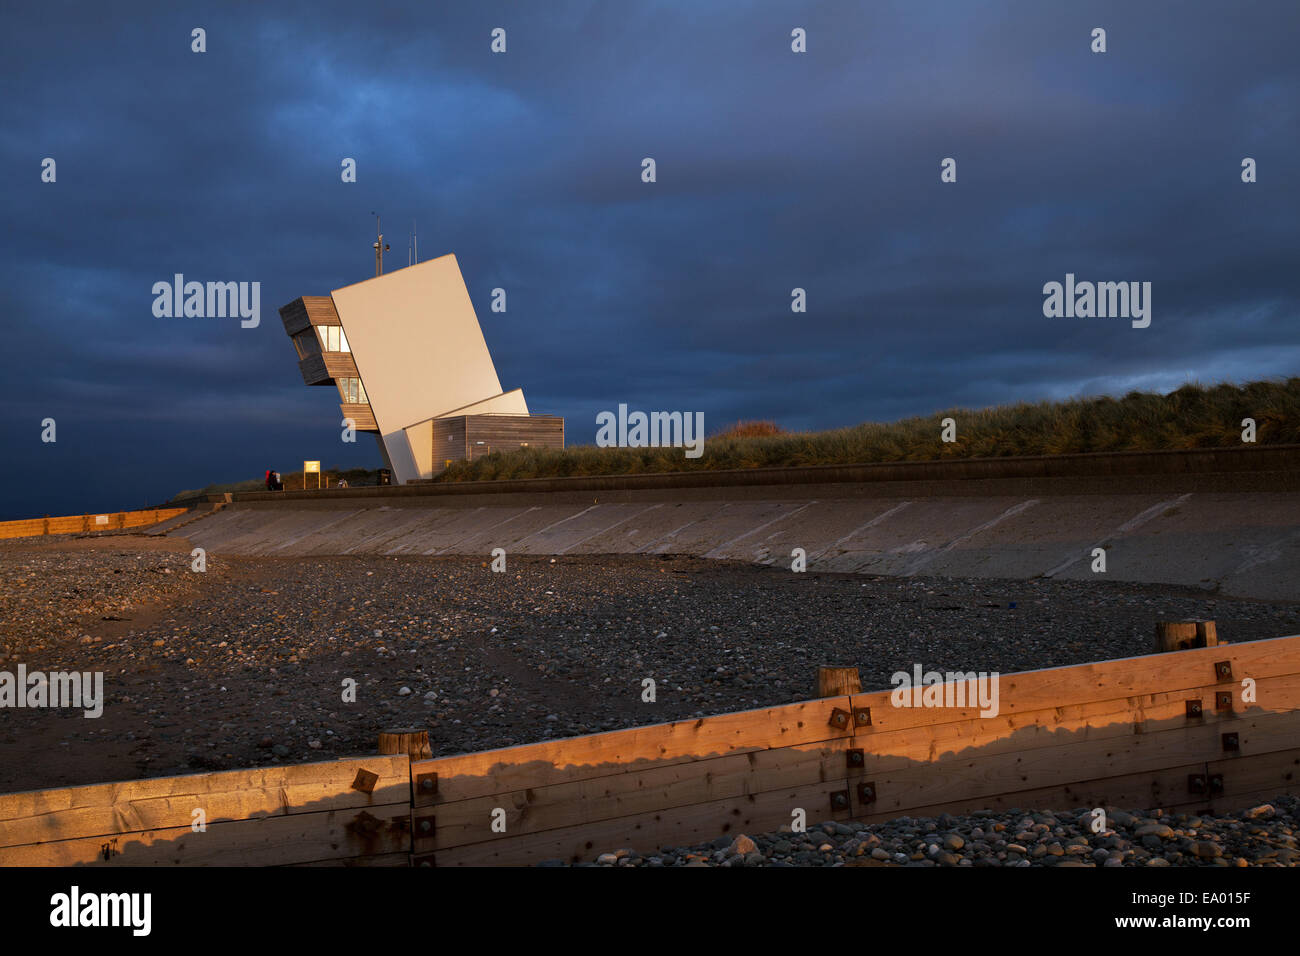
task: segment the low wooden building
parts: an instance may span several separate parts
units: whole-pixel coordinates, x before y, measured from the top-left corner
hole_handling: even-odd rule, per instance
[[[479,414],[437,418],[433,420],[433,469],[436,474],[456,460],[473,460],[496,451],[505,451],[525,447],[562,449],[564,445],[564,421],[563,417],[548,415]]]

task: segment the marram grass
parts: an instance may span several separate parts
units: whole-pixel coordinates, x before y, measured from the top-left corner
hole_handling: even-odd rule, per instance
[[[1257,444],[1300,443],[1300,377],[1279,381],[1205,387],[1189,384],[1167,394],[1132,392],[1118,399],[1108,397],[1006,405],[979,410],[955,408],[891,423],[866,423],[852,427],[819,432],[783,433],[769,423],[745,422],[705,441],[701,458],[687,459],[681,448],[604,448],[578,445],[561,450],[523,449],[493,453],[472,462],[455,462],[435,480],[446,482],[570,476],[593,476],[684,471],[1064,454],[1076,453],[1231,447],[1242,446],[1243,418],[1255,419]],[[942,419],[951,417],[957,422],[957,440],[951,444],[940,441]]]

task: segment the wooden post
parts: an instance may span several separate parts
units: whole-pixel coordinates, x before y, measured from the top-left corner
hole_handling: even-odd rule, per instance
[[[427,731],[407,728],[386,731],[379,733],[379,754],[386,755],[407,754],[413,759],[431,758],[432,754]]]
[[[1192,648],[1218,646],[1218,642],[1215,621],[1189,621],[1158,622],[1156,626],[1155,641],[1155,651],[1159,653]]]
[[[817,697],[822,698],[861,693],[861,689],[858,668],[850,667],[820,666],[818,672]]]

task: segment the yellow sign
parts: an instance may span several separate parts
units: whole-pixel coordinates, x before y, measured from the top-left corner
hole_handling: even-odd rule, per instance
[[[320,473],[320,461],[304,461],[304,473]]]

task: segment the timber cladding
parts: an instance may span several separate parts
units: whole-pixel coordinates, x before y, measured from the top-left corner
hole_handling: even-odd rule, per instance
[[[286,333],[291,336],[313,325],[341,325],[340,320],[331,296],[303,296],[280,308],[279,311]]]
[[[299,361],[299,368],[306,385],[327,385],[334,384],[334,379],[359,376],[352,353],[334,352],[313,352]]]
[[[74,534],[148,527],[185,513],[189,509],[181,507],[153,509],[140,511],[24,519],[0,523],[0,539],[28,537],[55,534]]]
[[[377,426],[372,407],[367,403],[354,404],[350,403],[341,403],[340,408],[343,419],[351,419],[355,424],[356,430],[366,432],[378,432]]]
[[[326,365],[325,356],[321,353],[312,353],[301,359],[298,364],[305,385],[330,384],[330,373]]]
[[[447,462],[481,457],[496,451],[513,450],[524,446],[557,449],[564,448],[564,419],[558,416],[542,415],[482,414],[433,419],[433,472],[437,473],[445,468]]]

